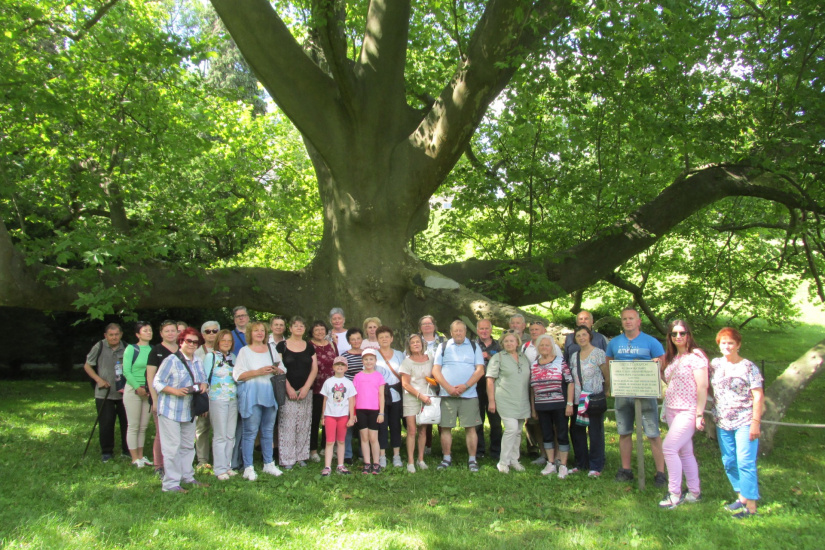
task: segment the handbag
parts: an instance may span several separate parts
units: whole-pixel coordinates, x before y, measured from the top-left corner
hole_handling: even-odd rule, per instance
[[[421,410],[416,415],[416,425],[426,425],[439,424],[441,420],[441,398],[432,394],[432,389],[428,387],[428,397],[430,397],[430,404],[422,404]]]
[[[197,417],[209,412],[209,398],[207,392],[198,392],[196,393],[189,393],[192,397],[190,408],[192,417],[191,421],[194,422]],[[185,358],[180,351],[174,353],[178,359],[182,362],[190,376],[193,384],[196,384],[194,376]]]
[[[286,373],[280,374],[273,374],[270,380],[278,407],[283,406],[286,401],[287,396],[286,393]],[[268,349],[273,366],[277,366],[281,364],[275,361],[272,352],[271,345],[267,344]]]
[[[607,403],[604,391],[591,393],[589,395],[589,401],[587,409],[587,414],[604,414],[607,410]],[[583,381],[580,364],[580,351],[575,354],[576,360],[576,368],[579,380],[583,388]]]

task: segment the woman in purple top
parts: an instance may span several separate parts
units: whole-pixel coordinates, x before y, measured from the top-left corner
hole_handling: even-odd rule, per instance
[[[755,515],[759,496],[756,465],[764,399],[763,388],[763,377],[755,364],[739,355],[742,338],[739,332],[732,328],[723,328],[717,335],[716,339],[723,357],[714,359],[710,367],[710,383],[714,400],[713,414],[717,425],[717,434],[726,474],[738,498],[725,507],[739,519]]]

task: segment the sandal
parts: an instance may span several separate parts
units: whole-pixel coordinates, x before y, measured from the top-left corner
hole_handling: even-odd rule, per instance
[[[321,471],[320,475],[325,477],[330,475],[331,471],[331,468],[329,467],[324,467]]]
[[[352,473],[347,469],[345,465],[339,465],[336,470],[338,474],[344,475],[348,475]]]
[[[370,474],[372,473],[372,469],[371,464],[366,464],[363,466],[362,473],[363,474]]]

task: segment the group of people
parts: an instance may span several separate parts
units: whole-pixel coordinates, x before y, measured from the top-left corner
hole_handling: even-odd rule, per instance
[[[269,324],[251,320],[244,306],[233,309],[234,330],[222,329],[217,321],[205,321],[200,330],[169,320],[160,324],[161,343],[151,347],[152,327],[145,322],[135,325],[136,344],[124,345],[119,325],[107,325],[103,338],[88,354],[84,368],[95,383],[103,462],[113,458],[115,419],[120,421],[122,448],[138,469],[153,464],[167,492],[187,492],[181,484],[204,485],[195,479],[195,454],[200,468],[207,468],[211,446],[214,475],[224,481],[241,472],[246,480],[257,479],[252,457],[258,440],[265,474],[280,476],[284,470],[325,459],[321,475],[349,474],[353,458],[352,436],[358,436],[363,474],[378,474],[388,466],[388,450],[394,467],[401,467],[402,425],[406,425],[406,470],[411,473],[428,468],[423,456],[431,451],[432,426],[416,419],[426,410],[438,425],[442,454],[438,470],[452,468],[452,431],[459,426],[465,431],[468,470],[477,472],[479,459],[488,453],[502,473],[526,470],[519,460],[524,424],[529,443],[541,449],[542,474],[563,478],[580,470],[599,478],[605,465],[605,397],[609,392],[610,361],[657,361],[667,386],[664,417],[670,427],[664,443],[660,437],[657,399],[644,399],[641,418],[636,419],[634,398],[616,398],[615,407],[621,462],[616,481],[630,481],[633,423],[641,422],[656,464],[655,483],[669,488],[661,507],[670,508],[700,499],[699,475],[692,445],[693,432],[704,429],[704,409],[710,390],[714,396],[713,409],[725,469],[738,498],[727,507],[741,517],[757,513],[756,457],[762,406],[762,378],[756,365],[738,355],[742,337],[735,329],[723,328],[716,337],[723,357],[709,362],[706,353],[696,346],[686,321],[673,321],[668,330],[666,346],[641,331],[641,318],[634,308],[622,310],[622,334],[609,341],[593,329],[593,315],[583,310],[561,349],[540,320],[527,325],[523,316],[515,315],[498,342],[492,338],[492,322],[482,318],[475,327],[477,339],[470,339],[465,322],[453,321],[445,338],[430,315],[419,319],[419,331],[405,338],[403,352],[393,347],[394,331],[371,316],[359,328],[347,328],[343,310],[333,307],[328,323],[316,320],[309,328],[302,318],[273,317]],[[151,462],[144,455],[145,431],[151,414],[157,427]],[[208,413],[193,417],[193,402],[208,401]],[[322,427],[325,445],[319,453],[318,434]],[[484,434],[485,416],[490,425],[488,446]],[[574,463],[567,464],[572,442]],[[279,405],[278,386],[286,394]]]

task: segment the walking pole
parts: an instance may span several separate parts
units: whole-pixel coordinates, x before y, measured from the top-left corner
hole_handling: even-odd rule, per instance
[[[99,419],[103,409],[103,404],[98,409],[98,413],[92,429],[85,449],[81,458],[81,460],[85,459],[88,449],[94,433],[99,421]],[[106,394],[104,398],[104,404],[106,399],[107,399],[111,389],[111,385],[107,389]]]

